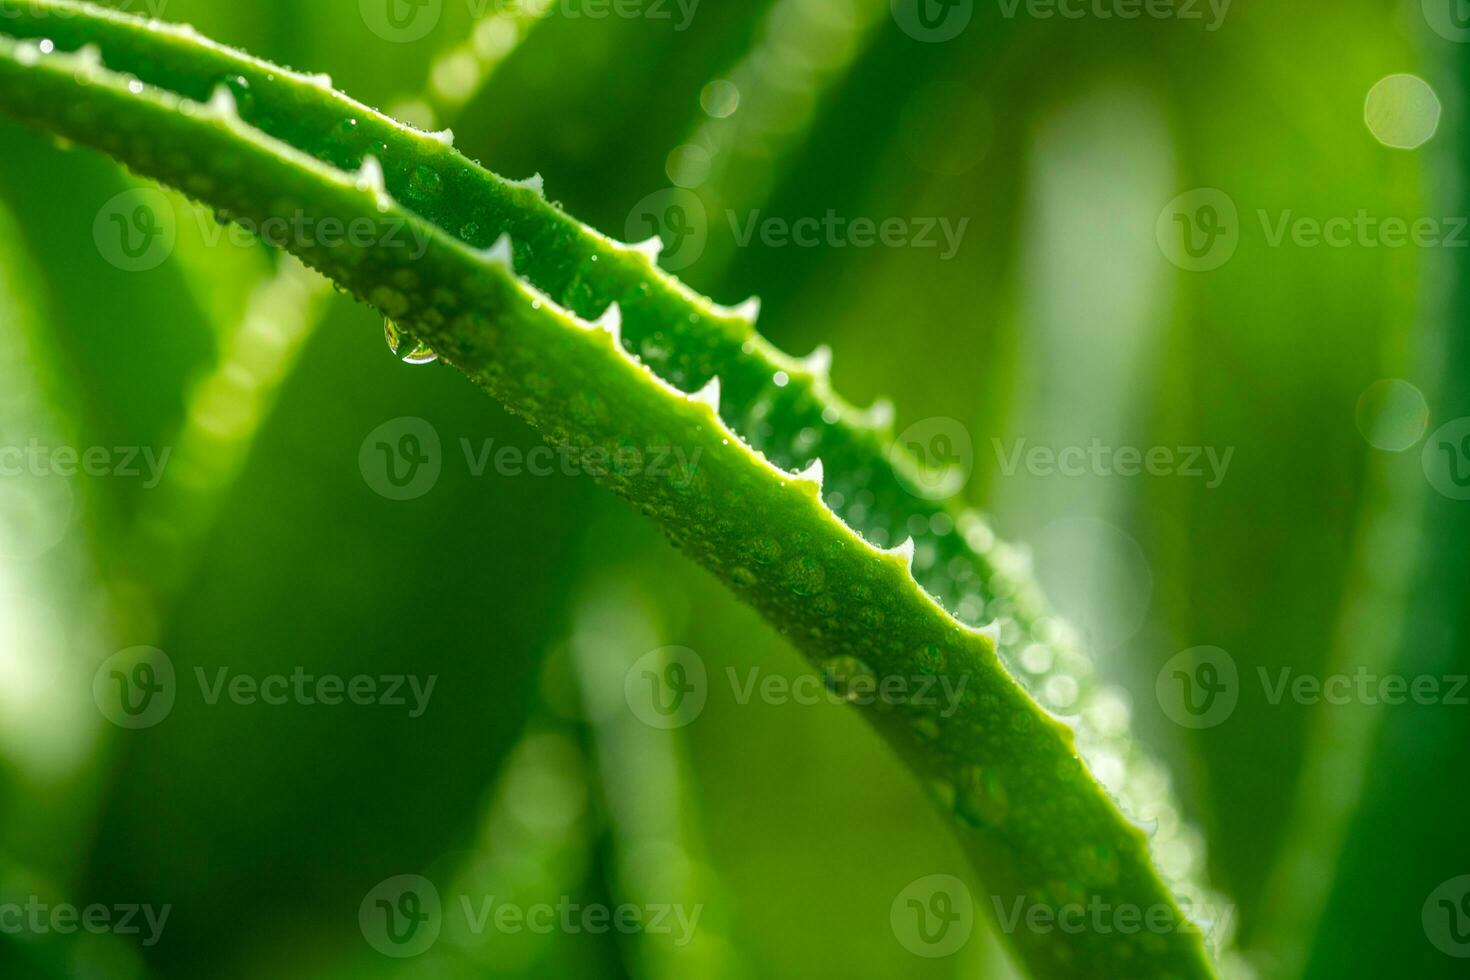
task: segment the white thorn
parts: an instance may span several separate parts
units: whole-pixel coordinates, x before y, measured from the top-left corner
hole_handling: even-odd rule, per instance
[[[85,71],[91,71],[101,69],[103,65],[102,51],[96,43],[89,43],[76,51],[73,57],[79,68]]]
[[[621,346],[622,330],[623,323],[621,310],[618,303],[612,302],[607,309],[592,325],[596,328],[604,330],[610,334],[615,344]]]
[[[1000,643],[1001,625],[998,619],[984,626],[977,628],[975,632],[991,640],[992,644],[998,648]]]
[[[833,352],[830,346],[824,344],[818,346],[814,351],[802,360],[803,368],[813,376],[824,377],[830,373],[833,362]]]
[[[720,409],[721,394],[720,389],[720,380],[717,375],[709,381],[705,386],[698,391],[687,396],[690,401],[708,406],[718,417]]]
[[[391,199],[386,190],[385,176],[380,162],[371,154],[365,155],[355,181],[357,189],[371,193],[374,198],[376,208],[380,212],[386,212],[390,207]]]
[[[332,90],[334,86],[333,80],[331,75],[327,73],[316,73],[314,74],[306,74],[303,79],[309,84],[320,89],[327,90]]]
[[[491,247],[482,253],[484,258],[488,263],[502,265],[513,274],[514,270],[513,249],[509,233],[504,233],[495,240]]]
[[[452,128],[447,128],[443,130],[424,133],[427,137],[448,148],[453,148],[455,143],[455,134]]]
[[[877,399],[867,411],[866,419],[869,426],[878,429],[885,429],[893,424],[895,411],[892,402],[886,399]]]
[[[238,106],[233,92],[225,84],[220,84],[215,87],[207,104],[207,110],[218,118],[228,121],[238,119]]]
[[[651,238],[639,243],[627,243],[624,248],[643,256],[651,262],[656,263],[664,247],[663,239],[656,235]]]
[[[511,180],[507,182],[510,186],[520,188],[528,189],[532,191],[539,197],[544,197],[544,180],[540,172],[522,180]]]
[[[742,320],[752,325],[756,324],[760,317],[762,302],[759,296],[753,296],[735,306],[717,306],[718,312],[727,317]]]
[[[356,176],[356,185],[358,189],[378,193],[386,192],[385,176],[381,164],[374,155],[365,155]]]
[[[824,469],[822,460],[818,457],[807,467],[796,475],[797,480],[816,484],[819,490],[824,486]]]
[[[885,550],[886,554],[897,556],[903,559],[907,567],[912,570],[915,553],[915,543],[912,537],[908,537],[900,544],[894,548]]]

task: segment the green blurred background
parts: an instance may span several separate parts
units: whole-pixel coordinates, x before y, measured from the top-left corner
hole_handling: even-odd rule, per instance
[[[1469,705],[1272,702],[1259,675],[1453,677],[1470,671],[1470,509],[1448,468],[1470,427],[1470,232],[1470,142],[1462,96],[1470,69],[1470,10],[1458,0],[1062,4],[961,0],[926,27],[913,0],[648,0],[616,9],[594,1],[429,0],[386,22],[384,0],[134,0],[110,5],[182,22],[274,61],[330,74],[351,95],[423,126],[453,126],[459,148],[509,178],[542,173],[551,198],[608,235],[640,237],[660,215],[686,280],[724,303],[761,295],[763,332],[794,354],[831,344],[836,386],[857,403],[892,397],[900,433],[956,423],[971,453],[963,491],[1008,539],[1030,545],[1036,573],[1130,702],[1136,734],[1169,763],[1185,818],[1205,835],[1210,881],[1231,897],[1239,952],[1262,977],[1464,976],[1470,905],[1437,920],[1432,896],[1470,891]],[[163,477],[0,475],[0,903],[169,905],[161,939],[0,928],[0,970],[6,977],[955,977],[1017,975],[988,924],[952,957],[916,957],[889,926],[894,896],[926,874],[960,874],[987,920],[991,906],[923,795],[852,711],[830,704],[740,703],[726,669],[795,679],[809,670],[793,650],[630,509],[579,477],[474,473],[461,445],[533,448],[536,436],[444,367],[401,364],[384,345],[382,321],[263,247],[217,240],[211,218],[171,192],[160,200],[110,162],[0,121],[0,446],[170,450]],[[192,678],[230,673],[436,676],[426,712],[371,706],[208,704]],[[674,904],[702,910],[695,936],[466,929],[459,899],[516,903]],[[1013,447],[1087,445],[1230,450],[1224,479],[1006,471]],[[789,221],[839,217],[967,222],[959,249],[776,245],[738,233],[754,217]],[[643,725],[623,701],[628,667],[665,645],[692,648],[713,678],[701,717],[672,732]],[[379,883],[407,873],[432,880],[445,902],[440,940],[411,960],[382,956],[359,925],[359,907]],[[140,645],[163,649],[180,677],[177,704],[157,725],[129,731],[99,711],[92,680],[109,656]],[[358,457],[373,430],[402,416],[426,419],[442,441],[442,471],[431,491],[406,502],[377,494]],[[1200,645],[1224,649],[1238,669],[1238,704],[1213,728],[1175,725],[1155,686],[1169,659]],[[110,214],[157,201],[173,230],[166,256],[137,270],[106,241]],[[1438,239],[1394,246],[1359,223],[1337,244],[1274,229],[1360,216],[1431,221]],[[1228,233],[1197,258],[1174,232],[1213,213]]]

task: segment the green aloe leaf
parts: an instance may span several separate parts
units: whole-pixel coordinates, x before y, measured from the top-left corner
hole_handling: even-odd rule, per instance
[[[1039,976],[1205,977],[1213,974],[1202,929],[1184,915],[1209,899],[1191,877],[1202,856],[1167,799],[1167,781],[1126,737],[1126,709],[1096,682],[1068,630],[1049,616],[1018,551],[998,543],[981,517],[937,496],[946,480],[892,444],[890,409],[858,410],[838,399],[827,380],[828,352],[792,359],[757,336],[755,303],[729,309],[713,304],[657,269],[659,241],[625,246],[581,225],[545,200],[538,181],[507,182],[456,153],[451,134],[419,133],[333,91],[328,78],[287,71],[203,40],[195,33],[57,0],[26,0],[0,29],[0,108],[56,135],[109,152],[140,174],[175,186],[226,216],[281,233],[267,236],[383,312],[662,525],[669,537],[777,625],[855,702],[946,807],[1020,955]],[[1034,906],[1104,909],[1077,928],[1041,927],[1026,913]],[[1158,857],[1126,810],[1159,820]],[[333,225],[368,232],[344,237],[301,233]],[[415,458],[406,452],[392,462],[411,471]],[[938,902],[923,912],[952,914]]]

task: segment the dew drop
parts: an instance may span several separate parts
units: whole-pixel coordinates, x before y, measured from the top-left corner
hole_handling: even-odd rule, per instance
[[[996,827],[1002,825],[1008,816],[1009,806],[1008,794],[994,770],[979,766],[971,766],[962,771],[957,782],[956,795],[956,813],[962,820],[976,827]]]
[[[936,741],[941,733],[937,717],[929,714],[917,716],[911,723],[911,727],[916,736],[926,741]]]
[[[826,570],[818,560],[810,556],[801,556],[789,562],[786,568],[786,582],[792,592],[800,596],[808,597],[816,594],[824,588],[826,577]]]
[[[768,564],[779,558],[781,551],[779,543],[769,536],[761,536],[753,541],[751,547],[751,554],[754,561],[761,564]]]
[[[824,683],[830,691],[849,702],[857,701],[868,697],[877,687],[876,679],[870,667],[856,656],[842,655],[826,660],[822,666],[822,675]]]
[[[420,339],[401,328],[390,319],[385,318],[384,323],[386,341],[391,352],[405,363],[416,365],[430,364],[438,360],[438,355]]]
[[[417,166],[411,175],[408,187],[408,195],[411,200],[421,204],[432,201],[440,195],[443,184],[442,179],[438,173],[426,165]]]

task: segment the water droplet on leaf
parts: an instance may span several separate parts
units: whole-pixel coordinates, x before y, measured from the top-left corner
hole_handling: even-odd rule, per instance
[[[385,338],[391,351],[406,363],[416,365],[429,364],[438,360],[438,355],[424,342],[389,319],[384,319]]]

